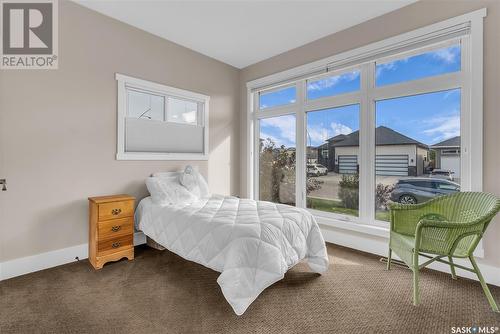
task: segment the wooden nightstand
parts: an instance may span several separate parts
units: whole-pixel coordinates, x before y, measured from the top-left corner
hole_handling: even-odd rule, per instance
[[[115,195],[111,196],[89,197],[89,260],[95,269],[101,269],[106,262],[119,260],[124,257],[133,260],[134,256],[133,240],[134,230],[134,206],[135,198],[128,195]]]

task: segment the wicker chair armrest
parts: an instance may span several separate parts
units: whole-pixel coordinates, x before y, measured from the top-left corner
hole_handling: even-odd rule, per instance
[[[422,219],[418,222],[417,227],[417,229],[421,228],[420,229],[428,227],[439,228],[446,228],[448,229],[459,228],[461,229],[465,227],[469,227],[478,224],[484,223],[484,217],[481,217],[481,218],[467,222],[444,221],[438,220],[434,220]]]

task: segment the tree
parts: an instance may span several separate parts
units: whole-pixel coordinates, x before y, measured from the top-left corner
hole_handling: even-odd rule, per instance
[[[288,185],[295,189],[296,154],[295,150],[291,148],[287,148],[283,145],[277,147],[275,143],[270,137],[260,141],[260,149],[259,170],[260,176],[259,185],[260,199],[275,202],[280,202],[280,188],[286,185]],[[323,181],[311,178],[307,178],[306,191],[308,195],[310,192],[321,188]]]

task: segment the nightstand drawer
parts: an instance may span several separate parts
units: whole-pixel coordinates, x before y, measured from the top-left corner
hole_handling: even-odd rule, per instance
[[[98,240],[104,240],[121,236],[129,234],[133,234],[133,218],[129,217],[127,218],[115,219],[106,221],[102,221],[98,222]]]
[[[121,202],[116,202],[102,203],[98,205],[98,220],[100,221],[113,219],[127,217],[132,217],[134,212],[134,201],[119,201]]]
[[[99,240],[98,245],[98,256],[101,256],[113,253],[118,252],[124,249],[133,247],[133,235],[129,234],[125,235],[111,239],[105,240]]]

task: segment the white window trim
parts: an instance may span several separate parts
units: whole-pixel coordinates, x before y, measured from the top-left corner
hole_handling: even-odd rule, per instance
[[[462,46],[462,68],[460,74],[454,73],[412,81],[407,83],[383,86],[375,90],[375,96],[368,96],[362,92],[369,86],[374,87],[373,81],[375,68],[373,62],[359,62],[357,68],[367,66],[365,70],[369,75],[362,79],[360,92],[312,100],[305,103],[305,87],[298,83],[296,102],[303,101],[306,111],[321,109],[321,105],[331,108],[332,104],[345,105],[352,101],[360,103],[359,94],[361,94],[361,109],[369,112],[360,112],[360,161],[365,174],[360,180],[360,207],[363,201],[365,211],[360,213],[360,217],[349,217],[310,210],[322,225],[354,231],[380,237],[388,237],[388,224],[376,221],[367,221],[366,212],[375,212],[370,193],[374,193],[375,181],[363,185],[363,180],[375,179],[375,161],[369,157],[375,154],[375,147],[367,150],[362,148],[370,147],[369,142],[373,143],[375,135],[375,99],[387,98],[393,96],[415,95],[416,90],[421,93],[436,91],[436,89],[456,89],[456,82],[461,81],[461,115],[462,157],[461,162],[462,190],[482,191],[483,185],[483,20],[487,13],[486,8],[478,10],[355,49],[307,64],[247,82],[247,152],[246,161],[248,173],[247,178],[247,197],[258,198],[258,183],[253,181],[258,178],[258,160],[255,153],[259,150],[255,140],[259,135],[259,131],[257,119],[290,114],[296,114],[297,157],[302,156],[306,143],[304,130],[305,114],[304,109],[295,104],[276,108],[270,108],[256,112],[254,106],[259,104],[257,90],[276,85],[284,86],[294,82],[303,82],[315,72],[322,78],[330,64],[349,64],[340,68],[339,73],[346,72],[353,67],[352,59],[363,59],[363,55],[376,53],[384,49],[389,50],[399,43],[412,40],[425,40],[426,36],[437,35],[460,25],[469,25],[471,32],[460,40],[466,41]],[[305,169],[305,161],[296,165],[296,204],[305,207]],[[480,242],[475,254],[481,258],[485,252]],[[390,59],[390,55],[376,59]],[[336,75],[331,71],[328,76]]]
[[[116,72],[115,77],[118,85],[117,102],[117,149],[116,160],[208,160],[209,156],[209,103],[210,97],[205,95],[140,79],[122,74]],[[198,115],[201,119],[201,124],[204,128],[204,144],[203,153],[166,153],[144,152],[125,152],[125,120],[127,113],[127,95],[126,93],[127,87],[149,92],[167,97],[168,96],[196,102],[203,104],[203,115]]]

